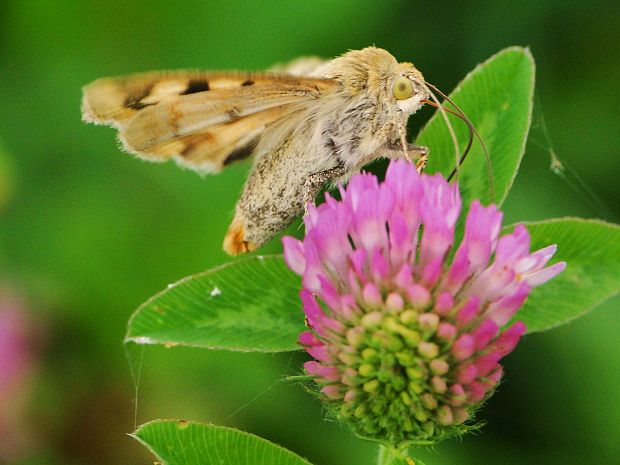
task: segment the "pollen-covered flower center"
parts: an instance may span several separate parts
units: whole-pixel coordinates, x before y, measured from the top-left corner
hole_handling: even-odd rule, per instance
[[[341,380],[348,388],[339,412],[342,417],[353,423],[358,433],[364,436],[382,437],[397,442],[413,436],[419,439],[431,438],[441,434],[441,428],[463,423],[468,417],[467,409],[461,407],[468,398],[462,387],[448,389],[457,385],[451,367],[456,361],[451,352],[456,329],[451,325],[444,323],[440,332],[440,318],[434,313],[422,313],[410,308],[399,312],[383,313],[376,311],[368,313],[361,318],[361,324],[347,330],[345,338],[337,356],[346,365]]]

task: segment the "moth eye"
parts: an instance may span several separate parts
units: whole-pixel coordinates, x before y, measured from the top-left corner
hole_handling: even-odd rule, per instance
[[[413,83],[407,77],[401,76],[396,79],[393,86],[393,93],[394,97],[398,100],[404,100],[410,98],[413,94]]]

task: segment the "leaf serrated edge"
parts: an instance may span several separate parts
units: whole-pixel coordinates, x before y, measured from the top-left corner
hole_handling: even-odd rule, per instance
[[[610,223],[599,219],[591,219],[575,217],[561,217],[544,220],[518,222],[502,227],[502,232],[509,231],[518,224],[522,224],[526,226],[533,225],[533,226],[563,222],[570,222],[582,224],[593,224],[603,226],[613,230],[620,232],[620,225],[614,223]],[[550,330],[570,322],[590,312],[607,301],[620,294],[620,289],[605,296],[590,306],[585,308],[582,312],[573,315],[558,323],[540,327],[533,330],[527,329],[526,334],[541,332]],[[513,321],[519,318],[515,316]]]
[[[139,436],[140,432],[144,429],[155,424],[177,424],[180,422],[184,422],[184,428],[190,425],[196,425],[207,428],[228,431],[257,440],[270,446],[278,449],[307,465],[314,465],[307,460],[307,459],[280,445],[259,436],[235,428],[207,423],[193,421],[174,419],[155,419],[141,425],[132,433],[128,433],[128,435],[144,445],[159,460],[161,460],[163,465],[167,463],[156,453],[151,445]]]
[[[162,458],[154,449],[150,444],[138,436],[137,435],[138,430],[137,430],[133,433],[128,433],[127,435],[135,440],[145,447],[149,452],[153,454],[157,460],[157,462],[161,463],[161,465],[167,465],[167,461]],[[141,427],[147,425],[148,423],[144,425],[141,425]],[[153,422],[148,422],[151,423]]]
[[[127,324],[127,330],[124,339],[124,343],[134,343],[140,345],[163,345],[170,344],[173,346],[179,346],[206,349],[209,350],[223,350],[239,352],[256,353],[276,353],[298,351],[302,349],[298,346],[286,348],[265,350],[226,346],[208,346],[203,344],[181,343],[161,340],[148,336],[139,336],[130,334],[133,322],[136,317],[156,300],[166,293],[183,284],[194,279],[198,279],[204,277],[232,266],[249,262],[254,262],[265,263],[274,260],[283,260],[283,254],[272,254],[270,255],[259,255],[236,260],[222,264],[208,270],[190,275],[180,279],[155,294],[139,306],[131,315]]]
[[[596,218],[584,218],[578,217],[568,216],[566,217],[562,217],[540,220],[526,221],[522,221],[505,226],[504,228],[514,227],[518,224],[531,225],[537,225],[554,223],[566,221],[574,222],[579,223],[586,223],[597,224],[603,226],[609,227],[612,229],[616,229],[620,230],[620,225],[615,223],[608,222],[604,220]]]

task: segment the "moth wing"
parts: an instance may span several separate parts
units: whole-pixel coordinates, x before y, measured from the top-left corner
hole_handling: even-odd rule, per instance
[[[83,88],[82,112],[84,121],[112,126],[117,129],[125,150],[151,161],[162,161],[173,159],[184,166],[203,172],[217,171],[230,162],[250,156],[259,144],[263,133],[275,124],[298,113],[333,87],[336,83],[330,79],[307,78],[278,73],[257,73],[179,71],[147,73],[125,77],[99,79]]]
[[[306,57],[301,57],[284,64],[278,64],[269,69],[271,72],[283,73],[294,76],[319,77],[323,75],[325,67],[331,63],[331,60],[327,60],[314,56],[310,56]]]

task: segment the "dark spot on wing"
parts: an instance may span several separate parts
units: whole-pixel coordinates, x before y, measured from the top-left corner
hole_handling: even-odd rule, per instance
[[[256,148],[260,139],[258,137],[253,139],[247,144],[239,148],[232,151],[226,158],[223,163],[224,167],[225,166],[232,163],[246,158],[251,155]]]
[[[229,118],[229,122],[232,122],[237,120],[241,117],[240,110],[236,107],[234,107],[226,112]]]
[[[196,145],[192,140],[188,141],[187,142],[185,146],[181,152],[180,155],[185,158],[186,157],[195,150],[196,146]]]
[[[213,141],[215,137],[212,133],[208,132],[196,135],[190,138],[185,141],[185,146],[180,155],[184,158],[190,157],[194,151],[198,149],[201,144],[207,141]]]
[[[251,86],[255,84],[255,81],[251,80],[252,79],[248,79],[244,81],[243,81],[241,85],[244,86]]]
[[[206,79],[193,79],[189,81],[186,89],[180,95],[187,95],[210,90],[209,83]]]
[[[142,90],[133,94],[130,94],[125,100],[123,104],[127,108],[137,110],[141,110],[141,109],[154,104],[152,103],[143,103],[142,100],[150,95],[153,86],[152,84],[147,86]]]
[[[133,101],[126,101],[125,103],[125,107],[128,108],[136,110],[140,110],[146,107],[154,105],[154,103],[143,103],[139,100],[135,101],[131,100]]]

